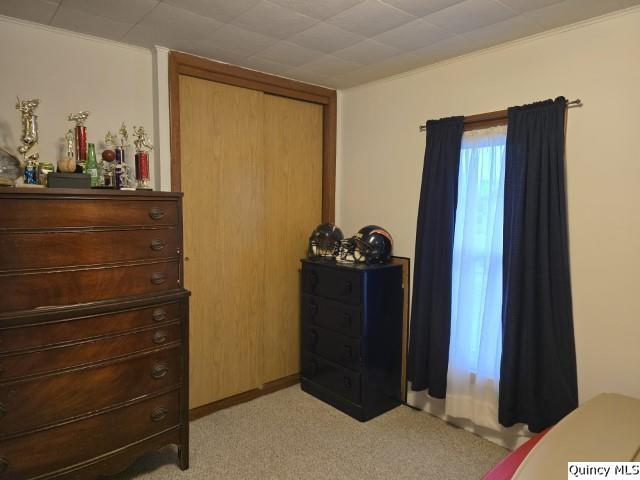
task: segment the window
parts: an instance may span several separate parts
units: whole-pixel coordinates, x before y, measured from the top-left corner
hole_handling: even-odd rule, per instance
[[[502,265],[505,148],[506,138],[506,125],[480,130],[466,131],[463,136],[459,171],[458,190],[453,256],[451,333],[447,387],[446,411],[448,415],[469,418],[480,426],[497,427],[498,390],[501,351]]]

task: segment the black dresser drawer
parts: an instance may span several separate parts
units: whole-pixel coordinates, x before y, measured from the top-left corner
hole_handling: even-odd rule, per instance
[[[310,295],[302,295],[301,313],[303,320],[308,323],[331,329],[349,336],[358,337],[361,333],[361,308],[345,304]]]
[[[302,271],[302,289],[303,293],[324,297],[346,303],[357,305],[361,303],[362,291],[362,278],[359,272],[344,268],[328,267],[321,265],[304,264]]]
[[[302,376],[326,388],[348,400],[355,403],[360,403],[361,397],[361,378],[359,373],[353,372],[310,352],[303,352],[302,359]]]
[[[306,323],[303,327],[303,338],[302,347],[310,352],[315,353],[353,370],[359,370],[361,361],[360,340],[354,338],[345,336],[320,327],[315,327]]]

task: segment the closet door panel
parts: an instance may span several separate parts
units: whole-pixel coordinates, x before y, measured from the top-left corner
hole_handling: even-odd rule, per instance
[[[265,94],[264,106],[265,202],[264,208],[266,220],[265,267],[267,278],[265,285],[265,309],[262,336],[262,382],[265,383],[298,373],[300,369],[300,346],[299,259],[305,256],[309,234],[322,219],[322,145],[323,113],[321,105]]]
[[[190,407],[195,408],[260,386],[259,367],[261,321],[265,306],[264,301],[265,212],[264,203],[263,93],[256,91],[185,76],[180,76],[181,181],[184,192],[184,211],[185,287],[191,290],[190,373]]]

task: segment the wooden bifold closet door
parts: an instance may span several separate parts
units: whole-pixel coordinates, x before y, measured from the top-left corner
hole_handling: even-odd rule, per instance
[[[191,291],[190,374],[190,407],[195,408],[260,387],[264,384],[299,372],[299,259],[305,255],[308,234],[322,219],[322,105],[270,95],[263,92],[180,75],[180,106],[181,185],[184,192],[184,211],[185,287]]]

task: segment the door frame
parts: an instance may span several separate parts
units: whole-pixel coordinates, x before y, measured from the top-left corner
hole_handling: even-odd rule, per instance
[[[318,104],[323,107],[322,200],[322,221],[334,223],[335,219],[336,148],[337,96],[334,90],[289,79],[176,51],[170,51],[168,64],[169,82],[170,137],[171,151],[171,190],[175,192],[181,191],[180,103],[179,82],[180,75],[188,76],[255,90],[284,97]]]

